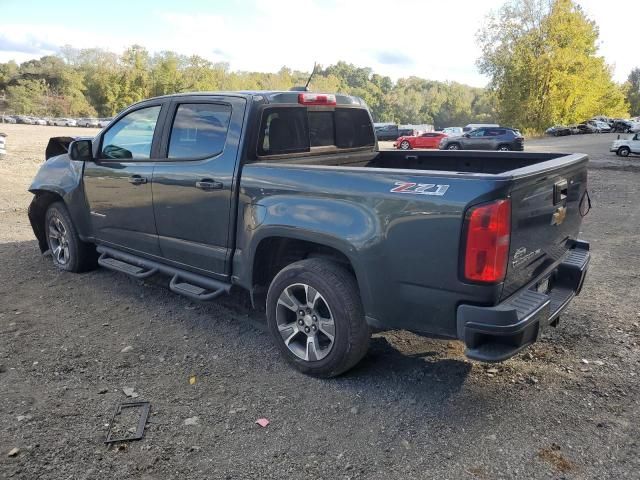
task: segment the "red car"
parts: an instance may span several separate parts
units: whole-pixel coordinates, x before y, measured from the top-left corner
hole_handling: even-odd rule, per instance
[[[441,139],[448,136],[446,134],[439,132],[429,132],[416,136],[407,136],[399,137],[394,145],[396,148],[404,150],[419,148],[425,148],[438,149]]]

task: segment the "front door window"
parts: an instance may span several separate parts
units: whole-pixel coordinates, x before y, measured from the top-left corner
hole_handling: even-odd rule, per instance
[[[151,153],[151,149],[153,137],[161,106],[153,106],[133,111],[120,119],[113,125],[109,129],[103,136],[102,147],[100,157],[104,159],[116,159],[149,160]]]

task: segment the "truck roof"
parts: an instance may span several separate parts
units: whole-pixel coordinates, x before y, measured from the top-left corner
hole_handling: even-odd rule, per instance
[[[151,100],[169,98],[177,98],[189,96],[217,96],[222,95],[239,97],[247,99],[254,99],[254,97],[261,97],[269,103],[280,103],[293,104],[298,103],[298,95],[307,93],[312,94],[322,92],[307,92],[280,90],[243,90],[239,91],[205,91],[185,92],[153,97],[140,101],[135,104]],[[337,105],[349,105],[366,107],[366,103],[361,98],[337,93],[335,96]]]

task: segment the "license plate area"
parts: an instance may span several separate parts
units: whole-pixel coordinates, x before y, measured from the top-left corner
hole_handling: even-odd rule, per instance
[[[549,293],[551,285],[550,284],[550,277],[546,277],[546,278],[538,282],[535,286],[535,291],[545,294]]]

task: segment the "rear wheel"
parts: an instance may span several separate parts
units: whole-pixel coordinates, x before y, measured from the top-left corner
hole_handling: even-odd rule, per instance
[[[63,270],[74,272],[81,272],[95,268],[97,256],[94,245],[82,241],[79,237],[68,212],[65,206],[62,202],[54,202],[47,210],[45,217],[45,230],[46,238],[53,261],[54,265]]]
[[[618,155],[624,157],[628,157],[630,153],[630,148],[625,146],[621,147],[620,147],[617,152]]]
[[[411,146],[409,142],[405,140],[400,143],[400,148],[404,150],[407,150],[411,148]]]
[[[460,145],[456,143],[452,143],[447,146],[447,150],[460,150]]]
[[[321,377],[334,377],[350,369],[362,359],[368,349],[369,329],[365,320],[358,289],[354,276],[339,264],[323,259],[306,259],[291,264],[279,272],[270,285],[267,297],[267,321],[270,332],[278,348],[289,363],[305,374]]]

